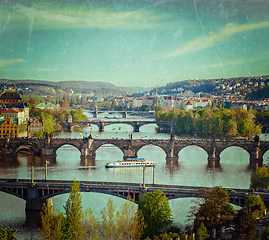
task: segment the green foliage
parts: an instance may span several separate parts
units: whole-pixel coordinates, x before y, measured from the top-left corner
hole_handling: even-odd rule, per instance
[[[15,232],[17,232],[17,230],[13,230],[9,228],[0,228],[0,239],[3,240],[17,240],[17,237],[15,236]]]
[[[100,223],[98,219],[94,216],[91,208],[84,212],[82,210],[82,200],[78,181],[73,180],[71,186],[69,197],[64,206],[65,212],[61,214],[60,210],[56,210],[51,206],[44,204],[41,214],[41,218],[42,228],[39,230],[41,239],[87,239],[97,240],[102,239],[129,239],[138,240],[142,236],[145,225],[143,216],[140,210],[137,210],[137,208],[133,201],[129,200],[124,203],[121,207],[121,211],[116,211],[115,207],[110,199],[106,207],[101,212],[101,216],[102,222]]]
[[[164,232],[166,227],[168,227],[172,222],[172,214],[168,199],[166,197],[161,190],[154,190],[156,191],[144,193],[139,199],[139,202],[138,207],[142,212],[146,225],[146,227],[144,231],[144,236],[151,238]]]
[[[251,210],[256,218],[260,217],[262,218],[264,213],[266,209],[266,207],[262,199],[259,195],[251,195],[247,200],[245,206],[247,207],[251,207]]]
[[[83,214],[82,209],[82,199],[80,191],[80,182],[78,182],[74,180],[72,180],[71,189],[68,200],[67,200],[65,205],[64,207],[65,211],[64,226],[64,238],[67,239],[82,239],[83,232],[82,225]]]
[[[40,230],[40,234],[43,239],[77,239],[77,240],[82,239],[83,231],[82,224],[84,217],[82,210],[82,202],[81,195],[79,187],[80,183],[74,180],[73,180],[70,186],[71,190],[67,201],[64,207],[66,213],[64,214],[46,205],[45,204],[41,213],[41,219],[42,227]]]
[[[142,105],[141,107],[141,111],[149,111],[149,107],[146,105]]]
[[[78,122],[82,120],[86,120],[87,118],[88,117],[84,115],[82,111],[82,109],[78,109],[80,110],[71,110],[69,114],[72,116],[72,121],[74,122]]]
[[[243,208],[239,210],[235,218],[234,219],[234,224],[233,239],[239,240],[244,239],[252,240],[257,239],[257,223],[253,215],[248,210],[246,207],[243,207]]]
[[[41,217],[42,228],[40,230],[39,228],[39,233],[42,240],[53,239],[62,239],[64,235],[63,229],[62,228],[64,219],[64,215],[58,210],[56,210],[52,207],[47,205],[48,204],[44,204],[40,215]]]
[[[35,132],[33,135],[33,137],[44,138],[45,138],[48,133],[46,132],[44,132],[40,130],[39,132]]]
[[[263,167],[259,168],[257,168],[256,171],[251,174],[251,181],[250,188],[254,188],[268,189],[269,183],[269,173],[267,168]]]
[[[197,230],[197,239],[204,240],[209,238],[209,235],[205,226],[203,222],[202,222],[200,226]]]
[[[112,99],[111,108],[115,108],[116,106],[116,102],[114,98]]]
[[[221,187],[222,186],[217,186],[217,187],[205,189],[200,192],[195,200],[194,200],[196,204],[192,207],[189,213],[188,217],[191,222],[194,218],[194,228],[197,229],[199,225],[203,222],[207,230],[211,230],[226,223],[233,217],[234,213],[234,209],[229,203],[229,196],[226,190]]]
[[[264,227],[263,230],[260,240],[269,240],[269,227]]]
[[[26,131],[27,129],[27,124],[20,124],[18,127],[18,131],[21,132],[22,131]]]
[[[247,111],[243,109],[236,109],[214,108],[208,107],[201,110],[183,111],[185,110],[174,110],[167,112],[163,111],[160,107],[155,113],[155,119],[158,121],[175,121],[176,126],[178,131],[187,133],[196,132],[204,134],[210,134],[214,133],[218,134],[227,134],[231,136],[241,135],[249,138],[256,134],[261,134],[261,126],[255,124],[256,118],[256,112],[252,110]]]

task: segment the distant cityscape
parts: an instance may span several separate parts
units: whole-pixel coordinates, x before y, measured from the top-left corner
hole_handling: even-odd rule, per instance
[[[258,91],[263,90],[268,94],[269,84],[269,76],[267,76],[206,80],[190,80],[182,82],[170,83],[162,87],[157,86],[150,91],[134,94],[104,94],[103,89],[92,89],[80,91],[78,88],[74,90],[53,85],[41,83],[22,82],[0,83],[0,89],[2,92],[0,95],[1,108],[0,125],[0,139],[8,135],[12,137],[25,136],[31,137],[36,132],[45,130],[42,120],[32,119],[29,113],[30,109],[25,99],[38,98],[40,102],[32,106],[37,109],[56,111],[60,112],[76,108],[93,109],[110,109],[149,111],[154,111],[159,104],[166,111],[180,108],[187,111],[195,109],[201,109],[210,106],[216,106],[228,108],[242,108],[246,110],[253,109],[260,111],[268,110],[269,104],[269,97],[257,100],[248,100],[249,95]],[[23,136],[19,128],[20,125],[26,125]],[[45,88],[50,94],[42,94]],[[36,96],[36,88],[41,92]],[[102,91],[102,96],[97,92]],[[105,91],[109,92],[109,88]],[[204,88],[204,91],[199,91]]]

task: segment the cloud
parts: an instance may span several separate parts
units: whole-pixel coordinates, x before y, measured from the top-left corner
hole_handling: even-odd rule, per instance
[[[10,64],[19,63],[25,62],[25,60],[21,59],[0,59],[0,68]]]
[[[93,6],[88,4],[80,5],[73,3],[68,4],[54,3],[53,2],[47,3],[36,2],[31,7],[18,3],[11,8],[0,11],[0,13],[4,13],[6,17],[12,15],[12,20],[16,23],[22,23],[28,28],[27,23],[29,19],[34,20],[34,26],[37,28],[92,28],[117,29],[139,29],[162,28],[167,28],[170,24],[167,22],[163,23],[161,19],[166,19],[170,16],[151,9],[129,10],[120,8],[105,6]],[[14,24],[17,28],[19,24]]]
[[[244,59],[243,60],[233,61],[224,63],[220,63],[204,66],[200,67],[203,69],[212,68],[222,67],[232,65],[236,65],[241,64],[247,61],[248,60]]]
[[[207,37],[201,36],[197,38],[191,42],[181,45],[179,48],[172,53],[165,57],[170,57],[184,54],[192,52],[196,52],[213,46],[226,40],[234,35],[238,33],[254,30],[256,29],[267,28],[269,27],[269,21],[265,21],[267,22],[264,22],[249,24],[240,25],[231,23],[226,25],[220,32],[211,32]]]

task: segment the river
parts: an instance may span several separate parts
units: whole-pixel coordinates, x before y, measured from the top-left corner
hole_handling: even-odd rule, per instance
[[[232,147],[224,151],[221,155],[220,164],[220,168],[212,169],[207,169],[207,153],[202,149],[195,146],[190,146],[183,149],[179,154],[178,164],[168,164],[165,159],[165,153],[161,148],[151,145],[139,149],[138,156],[156,162],[155,177],[155,183],[160,184],[168,184],[211,187],[220,185],[229,188],[249,188],[251,171],[248,167],[249,163],[249,154],[244,150],[238,147]],[[107,169],[103,166],[108,162],[118,160],[123,158],[123,153],[117,148],[111,145],[106,145],[98,149],[96,159],[87,166],[81,165],[80,157],[80,153],[76,148],[66,145],[57,150],[57,154],[56,163],[50,163],[48,167],[48,179],[57,180],[83,180],[106,181],[118,181],[139,183],[143,181],[142,169],[138,168],[118,169]],[[107,125],[104,133],[98,133],[98,127],[93,125],[84,128],[79,132],[62,132],[56,138],[65,138],[70,137],[77,138],[81,138],[90,134],[95,138],[129,138],[130,133],[134,139],[169,139],[171,135],[163,133],[157,133],[155,124],[146,125],[141,127],[139,133],[134,133],[130,125],[123,124]],[[0,192],[0,227],[9,227],[18,229],[16,236],[20,239],[30,239],[37,238],[38,229],[29,229],[24,226],[25,222],[25,201],[6,193]],[[1,178],[31,178],[31,164],[34,163],[34,179],[45,179],[45,166],[40,164],[40,158],[32,155],[27,155],[20,153],[18,157],[17,161],[11,163],[8,159],[2,159],[0,163],[0,170]],[[83,208],[86,209],[90,207],[96,216],[98,216],[107,203],[110,197],[114,204],[119,207],[125,200],[105,194],[95,193],[83,193]],[[186,217],[192,203],[190,199],[175,199],[170,201],[170,205],[172,209],[174,221],[178,224],[184,226]],[[53,205],[61,210],[69,194],[63,194],[53,198]],[[102,114],[100,119],[113,121],[121,119],[121,115]],[[145,179],[146,183],[152,183],[152,169],[148,168],[145,173],[146,177]],[[264,163],[268,165],[269,159],[269,150],[264,157]],[[129,116],[126,120],[137,120],[140,118]],[[268,136],[261,135],[262,139]],[[87,115],[92,119],[91,113]]]

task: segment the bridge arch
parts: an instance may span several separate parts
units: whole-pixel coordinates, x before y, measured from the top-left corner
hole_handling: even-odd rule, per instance
[[[25,142],[23,142],[15,146],[13,150],[13,154],[16,155],[20,151],[27,151],[36,155],[40,155],[42,150],[41,151],[40,145],[39,147],[36,143],[29,141]]]
[[[204,157],[202,156],[203,154],[206,160],[208,157],[208,152],[206,148],[205,150],[205,147],[200,145],[196,143],[190,143],[190,144],[176,149],[175,154],[179,159],[183,157],[184,158],[186,154],[192,154],[196,155],[196,156],[192,156],[191,159],[195,159],[195,157],[197,157],[197,153],[195,152],[199,152],[199,158]],[[189,148],[195,148],[196,151],[188,151]],[[202,153],[201,151],[202,149]]]
[[[55,157],[57,154],[57,152],[61,147],[66,146],[71,146],[75,148],[81,153],[81,151],[80,147],[77,146],[77,145],[70,143],[62,143],[58,145],[53,149]]]
[[[8,189],[0,188],[0,191],[6,193],[20,198],[26,201],[26,196],[23,195],[18,193],[19,192],[14,192]]]
[[[157,147],[159,151],[160,150],[165,154],[164,158],[165,160],[168,155],[167,151],[162,147],[160,145],[153,143],[148,143],[148,144],[141,146],[140,147],[136,149],[137,153],[138,156],[140,151],[140,155],[142,151],[143,154],[143,150],[151,147]]]
[[[121,191],[122,193],[121,194],[119,193],[107,191],[105,191],[94,189],[88,189],[82,188],[80,192],[85,193],[99,193],[113,196],[121,198],[125,200],[127,200],[127,198],[129,195],[130,194],[126,191],[124,195],[122,191]],[[57,196],[64,194],[69,194],[70,191],[68,190],[63,190],[65,191],[61,191],[53,193],[52,193],[45,195],[44,196],[39,198],[39,201],[45,200]],[[137,204],[138,204],[138,201],[136,200],[133,201]]]
[[[247,149],[241,146],[236,145],[232,145],[224,148],[218,153],[219,158],[220,156],[220,161],[221,163],[228,162],[232,161],[234,165],[234,163],[240,163],[244,162],[244,159],[248,159],[246,161],[246,163],[249,163],[250,159],[250,154]],[[236,153],[236,161],[233,160],[235,159],[234,157]]]
[[[123,159],[123,154],[124,156],[123,150],[118,146],[114,144],[108,143],[104,143],[98,146],[98,147],[94,149],[95,155],[97,155],[97,157],[101,155],[101,158],[104,159],[107,157],[110,157],[110,158],[106,160],[110,160],[108,161],[114,160],[112,161]],[[102,152],[105,151],[105,155],[103,157]],[[113,159],[111,159],[111,156],[113,155]],[[120,159],[115,159],[115,157],[118,158]]]

